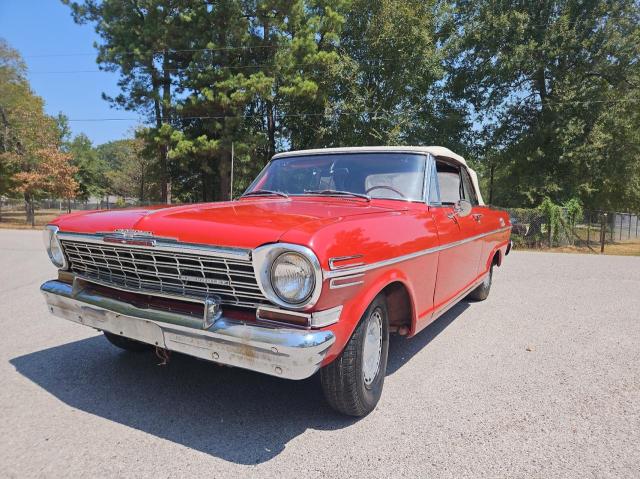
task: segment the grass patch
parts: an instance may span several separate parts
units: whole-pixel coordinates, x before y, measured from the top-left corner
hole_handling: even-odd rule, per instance
[[[35,211],[35,227],[32,227],[31,224],[26,222],[26,215],[24,211],[10,210],[9,211],[3,210],[0,214],[0,229],[40,229],[59,216],[66,213],[66,210],[61,211],[57,209],[49,210],[44,209]]]

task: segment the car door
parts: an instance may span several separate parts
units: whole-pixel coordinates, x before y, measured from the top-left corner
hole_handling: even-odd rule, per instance
[[[474,282],[477,276],[482,245],[473,238],[478,234],[478,221],[472,214],[461,218],[454,210],[454,203],[461,199],[465,199],[465,190],[462,170],[460,165],[445,159],[437,159],[435,164],[437,185],[437,198],[430,196],[430,210],[436,225],[441,249],[438,253],[438,267],[434,297],[434,310],[436,311],[461,294]]]
[[[481,234],[489,232],[490,217],[487,213],[487,208],[479,205],[478,197],[470,175],[466,167],[461,166],[460,170],[463,189],[463,197],[472,204],[471,214],[467,218],[471,219],[475,222],[474,227],[474,234],[477,238],[473,240],[476,244],[477,248],[477,268],[475,274],[476,278],[484,272],[483,258],[486,258],[485,251],[485,241]]]

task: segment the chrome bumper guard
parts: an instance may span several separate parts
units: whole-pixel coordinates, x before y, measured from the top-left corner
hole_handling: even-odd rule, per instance
[[[313,375],[318,369],[328,350],[335,340],[333,332],[253,325],[221,316],[209,329],[198,329],[181,325],[194,320],[179,313],[138,308],[131,304],[102,296],[57,280],[53,280],[44,283],[41,287],[50,312],[56,316],[103,331],[109,332],[163,348],[214,362],[246,369],[275,376],[299,380]]]

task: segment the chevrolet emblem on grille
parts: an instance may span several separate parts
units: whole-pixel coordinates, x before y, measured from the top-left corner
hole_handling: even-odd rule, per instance
[[[196,282],[210,284],[227,286],[231,283],[228,281],[208,278],[193,276],[181,275],[177,278],[182,281]]]
[[[103,238],[103,242],[141,246],[148,246],[152,247],[156,245],[156,241],[153,236],[152,232],[130,229],[116,229],[111,233],[107,233]]]

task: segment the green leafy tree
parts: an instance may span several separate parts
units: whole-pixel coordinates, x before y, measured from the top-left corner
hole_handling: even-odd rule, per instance
[[[464,117],[447,98],[442,86],[445,78],[444,51],[437,47],[444,32],[437,25],[446,13],[439,1],[383,0],[376,2],[354,0],[346,15],[345,24],[341,34],[340,49],[343,54],[343,70],[332,100],[338,118],[331,133],[331,143],[337,145],[363,145],[426,144],[443,143],[453,147],[460,144],[459,137],[464,125]]]
[[[43,100],[32,92],[26,78],[26,68],[18,52],[9,46],[4,40],[0,41],[0,194],[21,194],[25,201],[26,218],[28,223],[35,224],[35,200],[50,194],[63,194],[66,198],[74,196],[77,185],[70,176],[76,171],[68,162],[68,157],[61,152],[59,142],[61,134],[55,119],[45,114]]]
[[[85,201],[92,197],[96,197],[101,198],[108,193],[108,184],[106,174],[108,166],[99,156],[90,139],[84,134],[79,134],[65,146],[72,159],[72,164],[78,169],[75,178],[79,185],[78,198]]]
[[[640,7],[636,1],[573,0],[529,2],[456,1],[451,30],[456,33],[446,43],[454,54],[449,64],[452,86],[458,97],[467,100],[479,131],[477,138],[492,187],[489,196],[504,204],[537,204],[546,196],[560,202],[575,196],[590,207],[611,208],[628,206],[637,190],[639,165],[637,125],[639,88],[638,75],[640,48]]]
[[[114,97],[102,96],[115,106],[140,113],[153,122],[156,132],[165,131],[172,126],[175,120],[175,97],[181,93],[180,79],[184,69],[190,63],[193,31],[192,21],[211,7],[206,2],[169,0],[142,0],[127,2],[116,0],[73,2],[69,0],[62,0],[72,8],[73,19],[78,23],[93,23],[102,41],[98,46],[97,62],[107,71],[118,71],[120,75],[119,86],[122,92]],[[155,141],[161,185],[161,201],[170,203],[172,194],[171,166],[169,162],[170,146],[164,139],[165,135],[152,133],[148,138]]]
[[[154,151],[149,151],[149,147],[145,143],[144,139],[139,137],[131,139],[113,141],[100,145],[95,149],[101,162],[106,165],[107,169],[105,176],[108,186],[108,193],[118,195],[123,198],[136,198],[142,205],[160,199],[160,188],[156,170]]]

